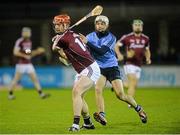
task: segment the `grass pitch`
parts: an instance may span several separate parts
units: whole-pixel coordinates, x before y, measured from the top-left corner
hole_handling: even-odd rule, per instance
[[[82,130],[77,134],[140,134],[157,134],[155,133],[169,134],[180,133],[180,88],[143,88],[137,90],[136,97],[136,101],[143,106],[148,115],[148,124],[142,124],[137,114],[133,109],[129,109],[126,103],[118,100],[115,95],[109,88],[104,91],[106,114],[108,122],[107,126],[102,126],[98,123],[92,118],[94,125],[95,123],[96,130]],[[0,135],[5,133],[10,134],[14,133],[19,134],[34,134],[32,133],[41,134],[69,134],[68,129],[71,125],[73,116],[72,110],[71,89],[58,89],[45,90],[46,93],[50,93],[51,97],[44,100],[39,98],[35,90],[26,89],[28,90],[18,91],[15,92],[16,98],[15,100],[11,101],[7,99],[7,91],[0,91]],[[86,98],[88,103],[91,116],[96,110],[94,90],[87,91]],[[81,125],[83,121],[81,118]]]

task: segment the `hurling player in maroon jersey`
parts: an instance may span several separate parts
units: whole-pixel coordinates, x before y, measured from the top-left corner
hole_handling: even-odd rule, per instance
[[[31,36],[31,29],[28,27],[24,27],[22,30],[22,34],[21,32],[22,37],[17,40],[14,47],[13,53],[14,55],[17,59],[15,74],[11,84],[9,88],[9,94],[8,98],[11,99],[15,99],[15,97],[13,93],[13,91],[17,83],[21,78],[24,73],[28,74],[33,82],[35,87],[38,92],[40,97],[43,98],[43,99],[48,97],[50,95],[48,94],[43,93],[38,79],[35,71],[34,67],[31,62],[31,58],[41,54],[45,52],[46,51],[42,48],[39,48],[35,50],[31,51],[32,47],[32,43],[30,38]]]
[[[125,60],[124,70],[128,80],[124,83],[128,88],[128,95],[132,96],[133,98],[135,95],[135,90],[137,86],[140,77],[141,71],[141,67],[143,63],[144,58],[145,58],[146,64],[151,64],[151,55],[150,50],[149,37],[143,34],[143,24],[142,20],[136,19],[137,20],[133,20],[132,26],[133,32],[130,33],[126,35],[123,35],[117,43],[115,49],[117,56],[118,60],[120,61]],[[126,51],[125,50],[126,54],[124,57],[120,51],[120,47],[121,47],[124,46]]]
[[[74,120],[72,125],[69,129],[69,131],[79,131],[80,129],[79,124],[80,120],[80,116],[82,115],[84,120],[84,124],[83,124],[82,128],[89,129],[93,129],[95,128],[92,122],[91,121],[88,109],[88,106],[84,98],[84,96],[87,90],[96,83],[100,76],[100,70],[98,65],[92,57],[87,49],[85,44],[83,44],[79,37],[79,35],[69,30],[68,29],[70,25],[70,17],[67,15],[58,15],[56,16],[55,16],[53,21],[54,27],[54,29],[57,34],[53,39],[53,44],[52,48],[53,50],[58,52],[60,56],[60,60],[64,61],[71,63],[73,67],[77,73],[76,77],[72,91],[73,106]]]

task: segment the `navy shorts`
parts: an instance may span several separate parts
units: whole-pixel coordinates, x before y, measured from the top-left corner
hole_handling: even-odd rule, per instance
[[[120,70],[118,66],[113,66],[115,67],[104,68],[100,68],[101,72],[102,75],[106,77],[107,80],[111,83],[113,80],[118,79],[122,79],[121,75],[122,73],[121,74]]]

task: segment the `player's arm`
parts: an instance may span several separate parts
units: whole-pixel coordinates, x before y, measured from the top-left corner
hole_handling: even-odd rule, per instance
[[[135,55],[135,51],[132,49],[127,49],[126,53],[126,57],[129,58],[133,58]]]
[[[145,52],[146,64],[151,64],[151,53],[149,47],[146,47],[145,50]]]
[[[64,65],[68,66],[72,64],[66,59],[60,56],[59,55],[59,59]]]
[[[59,41],[60,43],[60,40],[61,36],[59,35],[57,35],[52,38],[53,45],[52,46],[52,50],[58,52],[60,49],[59,45],[58,47],[57,45]]]
[[[60,56],[61,57],[65,59],[68,59],[62,48],[59,48],[58,52]]]
[[[36,56],[44,53],[45,51],[45,49],[41,47],[37,48],[37,49],[32,51],[31,53],[31,57],[35,57]]]
[[[120,61],[124,60],[124,57],[121,52],[120,49],[123,45],[121,45],[123,44],[119,41],[118,40],[115,46],[115,52],[117,56],[118,61]]]
[[[110,50],[109,47],[105,46],[107,45],[103,45],[100,47],[98,47],[89,42],[87,42],[87,44],[91,51],[93,51],[100,55],[104,55],[106,52]]]
[[[68,59],[62,48],[61,49],[58,45],[57,47],[57,44],[60,43],[61,36],[60,35],[56,35],[56,36],[52,38],[53,45],[52,46],[52,50],[58,52],[59,56],[59,60],[64,64],[67,66],[69,66],[71,64]]]
[[[71,64],[68,59],[62,48],[61,47],[58,51],[59,55],[59,59],[64,65],[69,66]]]
[[[88,41],[86,37],[84,35],[80,34],[79,33],[80,37],[80,38],[83,42],[84,43],[87,45],[89,46],[87,47],[89,47],[91,51],[95,52],[100,55],[104,55],[106,52],[110,50],[111,49],[107,46],[105,45],[103,45],[100,47],[95,46],[95,45]]]
[[[27,59],[31,59],[31,55],[20,52],[20,48],[16,47],[14,47],[13,52],[14,56],[23,58]]]

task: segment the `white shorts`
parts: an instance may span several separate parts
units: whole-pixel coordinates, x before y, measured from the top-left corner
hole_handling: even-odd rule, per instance
[[[29,73],[27,74],[35,72],[34,66],[30,63],[31,64],[16,64],[16,72],[23,73],[21,74],[27,73]]]
[[[95,61],[94,63],[93,63],[82,71],[80,72],[82,73],[77,74],[75,77],[75,83],[78,79],[79,81],[80,76],[85,76],[89,77],[96,85],[96,83],[100,76],[101,75],[99,66],[98,65]]]
[[[124,71],[126,75],[129,74],[135,74],[138,80],[140,78],[141,72],[141,68],[137,66],[129,64],[124,66]]]

